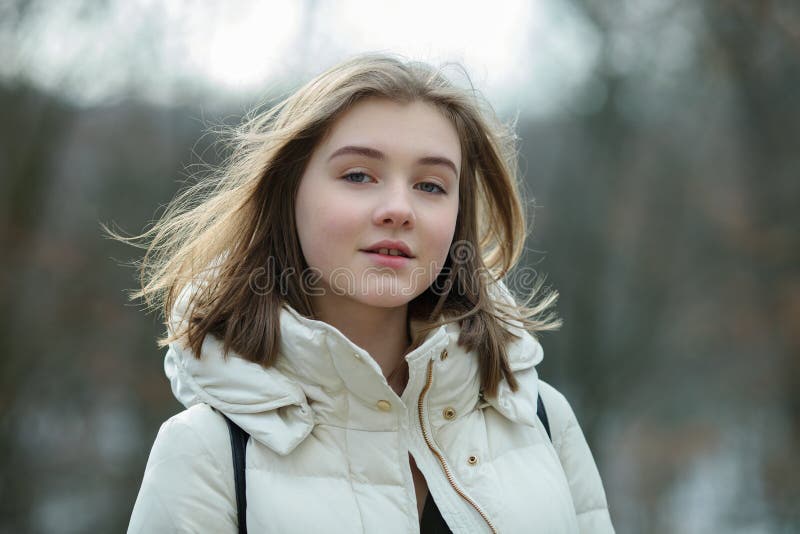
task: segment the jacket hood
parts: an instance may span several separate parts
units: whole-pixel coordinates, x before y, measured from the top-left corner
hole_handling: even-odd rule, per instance
[[[364,400],[385,394],[387,384],[379,366],[370,355],[330,324],[304,317],[288,306],[284,306],[280,316],[281,332],[280,354],[275,366],[268,368],[244,359],[232,351],[224,355],[221,341],[210,335],[205,338],[199,359],[193,355],[191,349],[178,342],[171,343],[165,357],[165,371],[176,399],[187,407],[204,402],[226,415],[255,439],[282,456],[288,454],[310,434],[315,424],[315,414],[310,405],[339,387],[346,388],[349,394]],[[507,347],[508,362],[521,386],[515,394],[504,380],[500,383],[497,396],[483,399],[509,420],[531,426],[535,426],[538,379],[535,366],[543,360],[542,346],[527,331],[513,325],[510,329],[517,337]],[[429,333],[423,342],[405,357],[408,362],[430,358],[447,348],[453,368],[449,374],[456,380],[451,384],[440,384],[444,394],[457,395],[462,400],[477,403],[479,398],[478,355],[457,346],[460,326],[451,323]],[[187,304],[190,293],[186,290],[173,309],[169,323],[173,330],[187,318]],[[507,290],[501,285],[503,300],[512,299]],[[353,365],[355,360],[368,365]]]

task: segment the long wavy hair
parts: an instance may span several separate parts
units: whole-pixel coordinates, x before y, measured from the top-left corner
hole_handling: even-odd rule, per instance
[[[168,328],[160,346],[179,340],[187,344],[199,359],[204,338],[210,334],[222,340],[224,349],[268,368],[279,357],[281,309],[287,304],[306,317],[315,318],[309,292],[304,290],[302,277],[281,277],[284,272],[303,273],[307,266],[302,253],[296,227],[295,200],[299,183],[312,152],[339,116],[366,97],[378,97],[401,103],[420,101],[432,104],[453,124],[459,136],[462,155],[458,214],[452,250],[434,284],[409,304],[409,318],[423,323],[423,334],[443,324],[458,321],[460,329],[459,345],[480,355],[481,387],[485,395],[495,395],[500,381],[505,379],[514,391],[518,386],[507,360],[506,346],[515,336],[510,325],[534,333],[559,327],[559,321],[551,310],[558,293],[545,289],[539,277],[522,305],[494,287],[516,265],[523,250],[526,233],[525,211],[518,187],[517,147],[513,124],[504,125],[472,87],[459,87],[446,77],[443,69],[382,54],[362,54],[327,70],[272,107],[249,113],[242,125],[228,130],[229,155],[223,163],[178,194],[151,228],[138,236],[124,237],[111,231],[114,237],[147,250],[139,266],[141,287],[131,298],[143,298],[149,308],[162,311]],[[179,301],[183,317],[179,327],[169,319]]]

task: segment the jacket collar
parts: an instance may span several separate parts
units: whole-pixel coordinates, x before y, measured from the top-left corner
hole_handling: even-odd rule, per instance
[[[231,352],[226,358],[223,354],[221,341],[208,335],[202,346],[200,360],[194,357],[190,349],[178,343],[171,344],[165,358],[165,370],[176,398],[187,407],[200,403],[205,403],[225,414],[257,440],[279,454],[288,454],[308,436],[322,415],[311,409],[310,403],[322,407],[342,389],[369,405],[387,395],[388,386],[379,366],[370,355],[329,324],[304,317],[286,305],[281,313],[281,353],[275,366],[268,368],[246,360]],[[447,349],[449,357],[438,364],[443,369],[429,391],[430,401],[445,406],[459,406],[469,410],[479,403],[479,378],[477,353],[464,351],[458,344],[459,325],[449,324],[431,332],[417,348],[405,356],[410,368],[421,369]],[[538,377],[534,366],[542,360],[543,354],[540,344],[528,333],[518,328],[511,329],[518,337],[506,348],[510,366],[521,385],[515,394],[503,380],[496,397],[486,398],[486,402],[509,420],[531,426],[535,424]],[[173,313],[173,321],[186,312],[178,304]]]

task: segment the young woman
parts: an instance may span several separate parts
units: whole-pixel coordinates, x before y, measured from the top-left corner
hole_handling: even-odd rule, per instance
[[[472,93],[454,85],[437,69],[383,55],[362,55],[326,71],[270,110],[254,116],[238,131],[232,156],[216,177],[182,193],[150,233],[140,295],[166,312],[168,331],[165,367],[174,395],[188,408],[163,424],[154,443],[128,532],[241,532],[245,524],[250,532],[302,533],[525,532],[613,532],[602,484],[590,451],[567,400],[536,376],[543,349],[531,334],[558,326],[548,311],[556,296],[531,287],[536,306],[517,305],[501,281],[518,260],[525,236],[525,218],[518,191],[514,137]],[[232,443],[236,427],[245,431],[244,466],[234,467]]]

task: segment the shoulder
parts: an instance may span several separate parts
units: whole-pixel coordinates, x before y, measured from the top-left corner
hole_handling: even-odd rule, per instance
[[[223,416],[207,404],[203,403],[198,403],[176,414],[163,423],[158,434],[169,438],[174,435],[187,434],[197,435],[198,443],[204,445],[210,449],[216,449],[215,445],[227,443],[228,428]]]
[[[211,461],[223,472],[225,467],[229,467],[226,459],[230,456],[230,443],[227,425],[223,417],[209,406],[201,403],[193,406],[173,416],[162,424],[156,437],[150,461],[174,457],[185,457],[204,458]],[[156,452],[158,457],[153,458]]]
[[[581,532],[609,533],[613,531],[604,490],[600,475],[589,446],[578,423],[576,415],[566,397],[546,382],[539,380],[539,391],[550,422],[553,444],[565,473],[569,484]]]
[[[161,425],[152,448],[129,526],[128,533],[151,532],[199,532],[208,527],[213,531],[229,532],[236,521],[235,489],[229,436],[226,423],[222,416],[205,404],[198,404],[172,417]]]
[[[571,426],[577,425],[577,419],[573,410],[569,402],[564,395],[551,385],[540,379],[538,381],[538,391],[544,405],[550,425],[554,445],[557,448],[561,446],[565,431]]]

